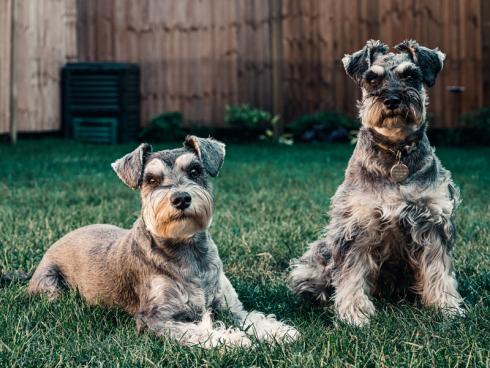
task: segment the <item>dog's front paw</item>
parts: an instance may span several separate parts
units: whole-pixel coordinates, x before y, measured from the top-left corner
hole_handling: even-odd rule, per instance
[[[257,339],[269,342],[282,342],[286,343],[296,341],[301,335],[295,328],[277,320],[272,315],[266,316],[263,313],[253,312],[246,318],[245,326],[247,333],[254,335]]]
[[[337,315],[339,319],[349,324],[360,327],[368,324],[370,317],[374,315],[376,311],[373,303],[366,297],[366,298],[354,300],[347,304],[337,304],[336,309]]]
[[[450,317],[460,317],[464,316],[465,312],[461,305],[462,303],[462,298],[458,297],[448,299],[441,303],[437,304],[437,306],[442,312],[445,316]]]
[[[214,330],[204,341],[200,341],[199,344],[202,347],[207,349],[216,347],[220,346],[235,347],[248,347],[252,345],[251,341],[248,337],[243,331],[236,329],[229,329],[225,330]]]
[[[462,298],[456,290],[451,292],[437,293],[439,294],[433,293],[429,299],[427,295],[423,299],[424,305],[434,307],[440,310],[445,316],[449,317],[453,317],[464,316],[465,312],[462,306],[463,302]]]

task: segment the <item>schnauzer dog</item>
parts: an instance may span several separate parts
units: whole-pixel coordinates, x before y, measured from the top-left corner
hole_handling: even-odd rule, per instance
[[[121,180],[132,189],[141,188],[142,213],[129,231],[115,226],[98,224],[80,228],[66,235],[51,246],[42,259],[30,282],[28,290],[30,294],[45,294],[52,300],[66,288],[77,289],[87,302],[119,307],[135,317],[138,331],[147,328],[158,335],[165,335],[178,340],[182,345],[200,345],[207,348],[222,344],[246,346],[250,344],[248,334],[267,341],[291,341],[300,335],[295,329],[262,313],[245,311],[232,285],[224,273],[217,248],[207,231],[211,222],[213,201],[211,184],[207,176],[216,177],[223,163],[225,154],[225,145],[215,140],[188,136],[182,148],[153,152],[149,144],[143,144],[111,165]],[[244,329],[227,328],[220,322],[213,325],[210,315],[212,308],[230,312],[236,324]]]
[[[437,49],[429,49],[412,40],[402,42],[395,47],[398,52],[392,54],[387,46],[379,41],[369,40],[364,48],[342,59],[346,73],[362,88],[362,99],[359,103],[359,113],[362,124],[355,149],[347,167],[344,182],[340,185],[331,201],[330,222],[321,238],[310,245],[309,250],[299,259],[293,261],[288,283],[295,293],[325,302],[332,296],[336,313],[340,319],[355,325],[364,325],[376,311],[370,297],[381,294],[411,290],[420,295],[423,304],[436,307],[449,314],[462,313],[460,298],[450,256],[455,237],[455,228],[451,218],[459,202],[459,192],[449,173],[441,164],[430,145],[426,135],[426,108],[428,101],[425,89],[434,85],[437,75],[442,69],[445,55]]]

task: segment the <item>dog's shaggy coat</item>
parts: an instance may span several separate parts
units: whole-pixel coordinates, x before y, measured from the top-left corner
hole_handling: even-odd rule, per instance
[[[424,304],[438,307],[449,313],[459,313],[462,300],[458,292],[450,254],[455,239],[455,228],[451,218],[459,200],[459,193],[448,172],[440,163],[426,136],[426,101],[425,86],[432,86],[444,60],[444,54],[418,45],[415,41],[406,41],[396,47],[401,53],[388,53],[387,46],[378,41],[369,41],[363,49],[343,59],[346,72],[362,87],[363,99],[359,104],[362,126],[359,132],[358,141],[347,168],[344,180],[331,200],[330,221],[322,237],[311,245],[308,251],[299,259],[293,261],[288,283],[294,292],[325,303],[332,297],[337,315],[341,319],[355,325],[365,324],[376,311],[370,298],[380,292],[396,292],[407,287],[419,294]],[[391,168],[399,162],[408,167],[409,177],[397,183],[391,176]]]
[[[224,145],[218,141],[191,136],[186,139],[185,148],[153,152],[148,144],[143,144],[113,164],[114,169],[123,182],[133,189],[140,188],[142,203],[141,215],[129,231],[112,225],[91,225],[76,230],[64,236],[49,248],[31,279],[29,287],[29,294],[44,294],[53,299],[67,287],[78,290],[87,302],[119,307],[135,317],[138,330],[147,328],[158,335],[167,335],[186,345],[199,345],[209,348],[221,344],[246,346],[250,344],[248,334],[267,341],[290,341],[300,336],[295,329],[262,313],[245,311],[232,285],[224,273],[217,247],[207,232],[212,216],[212,190],[206,174],[216,177],[222,165],[225,153]],[[243,329],[227,328],[221,322],[213,323],[209,312],[214,309],[230,312],[236,324]]]

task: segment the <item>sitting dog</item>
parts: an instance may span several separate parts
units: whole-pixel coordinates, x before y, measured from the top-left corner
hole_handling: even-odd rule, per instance
[[[147,328],[158,335],[167,335],[185,345],[199,345],[209,348],[220,344],[245,346],[250,344],[247,333],[268,341],[292,341],[299,335],[295,329],[269,316],[256,312],[247,313],[224,272],[217,248],[207,230],[211,222],[213,201],[211,184],[208,180],[208,175],[215,177],[223,164],[226,146],[218,141],[188,136],[182,148],[153,152],[149,144],[143,144],[111,165],[121,180],[132,189],[141,188],[142,213],[129,231],[115,226],[98,224],[80,228],[64,236],[49,248],[32,277],[28,290],[30,294],[45,294],[52,300],[66,288],[77,289],[87,302],[119,307],[135,317],[137,329]],[[244,329],[225,328],[221,322],[214,326],[209,315],[212,308],[229,311],[238,325]]]
[[[370,297],[383,292],[410,290],[420,295],[423,304],[437,307],[450,314],[460,313],[462,300],[459,294],[450,256],[455,237],[455,228],[451,218],[459,200],[459,192],[452,180],[450,174],[441,164],[430,145],[426,135],[426,106],[428,102],[426,88],[434,85],[437,75],[442,69],[445,55],[437,49],[431,49],[418,45],[416,41],[405,41],[396,46],[397,53],[391,53],[386,45],[378,41],[371,40],[359,51],[342,59],[347,74],[362,88],[362,98],[359,107],[362,126],[359,131],[357,144],[347,167],[345,178],[332,199],[330,213],[330,222],[321,238],[312,244],[307,252],[299,259],[293,261],[288,283],[294,292],[325,303],[332,295],[336,312],[340,319],[355,325],[364,325],[376,311]]]

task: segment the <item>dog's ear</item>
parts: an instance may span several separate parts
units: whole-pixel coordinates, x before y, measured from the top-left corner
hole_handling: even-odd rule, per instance
[[[369,40],[364,47],[360,50],[350,55],[346,54],[342,59],[343,64],[346,72],[352,79],[358,83],[361,81],[363,75],[371,66],[376,57],[381,54],[386,54],[389,49],[387,45],[378,40]]]
[[[414,40],[405,40],[394,47],[399,51],[407,53],[410,58],[420,69],[422,73],[423,81],[428,87],[432,87],[435,83],[437,75],[442,69],[445,58],[445,54],[438,49],[439,48],[431,49],[420,45]]]
[[[146,143],[142,143],[138,148],[112,163],[111,165],[118,176],[124,183],[132,189],[138,188],[141,184],[141,183],[146,156],[152,151],[152,146]]]
[[[225,155],[225,144],[211,138],[201,138],[191,135],[186,137],[184,144],[185,147],[191,149],[199,158],[201,160],[206,171],[213,177],[217,176],[223,164]]]

